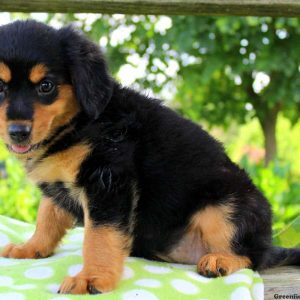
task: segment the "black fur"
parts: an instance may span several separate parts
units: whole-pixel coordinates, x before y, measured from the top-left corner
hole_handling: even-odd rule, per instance
[[[179,241],[187,227],[193,214],[208,206],[229,205],[235,208],[230,220],[237,230],[231,243],[232,251],[250,258],[254,269],[258,269],[283,264],[300,264],[299,250],[274,248],[271,243],[271,211],[270,206],[262,194],[253,184],[248,175],[228,158],[221,144],[213,138],[199,126],[173,112],[156,99],[147,97],[131,89],[123,87],[111,79],[108,73],[105,61],[98,47],[76,31],[69,27],[57,31],[39,23],[29,21],[15,23],[0,28],[0,59],[11,66],[18,79],[12,86],[18,98],[25,93],[29,106],[35,101],[36,97],[29,84],[20,85],[24,71],[35,64],[42,62],[47,65],[58,83],[72,83],[82,110],[71,122],[58,129],[54,134],[43,141],[43,145],[48,147],[41,159],[45,158],[79,143],[86,143],[92,146],[92,151],[81,165],[74,188],[83,188],[88,196],[88,206],[90,215],[95,225],[113,224],[133,237],[132,255],[153,258],[159,253],[166,253]],[[72,197],[69,188],[62,182],[52,183],[40,182],[40,187],[45,195],[52,198],[61,207],[69,211],[82,221],[83,213],[77,202]]]
[[[70,71],[71,77],[71,81],[75,89],[77,99],[81,105],[83,110],[92,118],[97,119],[102,111],[104,110],[111,97],[112,89],[112,81],[107,71],[106,63],[99,48],[80,33],[75,31],[72,27],[65,27],[58,31],[59,38],[65,63],[66,63]]]

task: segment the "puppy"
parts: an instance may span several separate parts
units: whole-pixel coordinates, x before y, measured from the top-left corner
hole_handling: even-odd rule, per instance
[[[82,294],[108,292],[116,287],[121,277],[125,258],[129,255],[172,262],[196,264],[199,274],[210,277],[227,275],[242,268],[263,269],[271,266],[293,264],[300,265],[300,249],[275,248],[271,244],[271,208],[264,197],[253,184],[248,175],[229,159],[221,145],[197,125],[181,117],[158,101],[121,86],[109,76],[104,58],[98,47],[80,33],[69,27],[57,30],[35,21],[19,21],[0,27],[0,134],[8,149],[23,162],[29,176],[42,190],[43,198],[39,207],[36,230],[30,240],[21,245],[7,245],[1,256],[12,258],[39,258],[51,255],[66,232],[76,222],[84,222],[83,269],[75,277],[66,277],[60,288],[60,293]]]

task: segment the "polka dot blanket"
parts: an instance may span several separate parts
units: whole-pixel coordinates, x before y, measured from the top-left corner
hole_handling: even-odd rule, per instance
[[[82,257],[81,253],[83,236],[83,228],[76,228],[69,232],[61,245],[57,250],[54,256],[44,259],[33,260],[29,259],[20,260],[0,258],[0,300],[50,300],[94,299],[111,300],[198,300],[202,299],[225,300],[238,300],[263,299],[263,283],[259,274],[248,269],[241,270],[229,276],[223,278],[209,279],[198,275],[195,271],[195,266],[155,262],[131,257],[127,259],[122,279],[117,289],[112,292],[104,294],[78,296],[57,294],[61,282],[66,275],[74,275],[82,268]],[[0,251],[8,242],[21,243],[27,240],[33,233],[34,225],[29,224],[5,217],[0,215]]]

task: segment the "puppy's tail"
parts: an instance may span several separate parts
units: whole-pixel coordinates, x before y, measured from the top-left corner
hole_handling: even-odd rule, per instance
[[[260,269],[264,269],[279,266],[284,266],[291,265],[300,266],[300,248],[290,248],[272,247],[267,251],[265,259],[263,263],[259,268]]]

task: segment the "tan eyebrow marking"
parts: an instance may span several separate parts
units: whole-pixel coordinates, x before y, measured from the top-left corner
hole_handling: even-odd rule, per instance
[[[6,81],[6,83],[10,81],[12,77],[11,75],[11,71],[9,67],[5,64],[2,62],[0,62],[0,79],[2,79],[5,83]]]
[[[41,64],[36,64],[31,70],[29,76],[29,78],[31,82],[36,84],[37,83],[40,81],[46,76],[48,69],[45,65]]]

